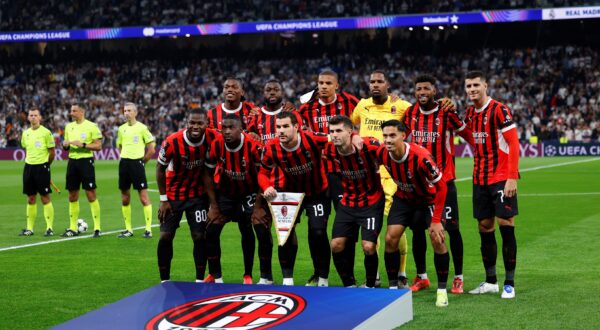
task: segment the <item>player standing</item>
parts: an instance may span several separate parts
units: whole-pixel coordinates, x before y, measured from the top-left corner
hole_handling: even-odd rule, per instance
[[[356,106],[351,118],[353,123],[359,127],[359,134],[363,137],[374,137],[383,143],[383,138],[381,124],[389,119],[402,120],[406,109],[412,105],[408,102],[400,99],[393,101],[389,94],[390,84],[384,71],[376,70],[371,73],[369,81],[369,92],[371,97],[367,99],[362,99]],[[393,181],[385,168],[381,167],[380,172],[382,184],[385,194],[386,201],[384,214],[388,217],[392,202],[392,197],[396,191],[397,186]],[[399,270],[398,277],[403,286],[407,285],[406,269],[407,241],[404,235],[399,240],[401,261]]]
[[[372,138],[363,138],[363,149],[357,149],[352,143],[353,124],[347,116],[335,116],[329,120],[329,126],[331,141],[325,147],[323,153],[326,158],[331,161],[336,170],[341,176],[343,195],[337,210],[333,228],[331,246],[334,263],[345,287],[356,285],[353,272],[354,260],[347,259],[349,254],[343,252],[346,248],[354,248],[354,241],[357,229],[361,228],[362,247],[365,254],[364,264],[366,272],[366,287],[374,287],[377,275],[378,263],[378,255],[376,249],[379,234],[382,228],[385,199],[381,185],[381,180],[377,163],[377,151],[379,147],[379,140]]]
[[[120,151],[119,174],[119,189],[121,190],[122,210],[125,225],[125,229],[118,237],[123,238],[132,237],[133,233],[131,216],[130,193],[131,185],[138,191],[141,204],[142,202],[145,222],[145,227],[144,238],[152,238],[151,226],[152,220],[152,207],[150,199],[148,195],[148,187],[145,170],[145,164],[151,159],[155,152],[155,140],[147,126],[137,121],[138,110],[136,104],[127,101],[124,105],[123,112],[127,122],[119,127],[117,138],[117,147]]]
[[[94,160],[94,156],[93,151],[99,151],[102,147],[102,134],[97,124],[85,119],[85,110],[80,103],[75,103],[71,105],[70,114],[74,121],[67,124],[64,133],[63,149],[69,151],[69,157],[66,176],[66,188],[69,192],[69,209],[70,227],[61,235],[64,237],[70,237],[78,235],[77,221],[79,216],[79,191],[81,186],[85,191],[88,201],[89,201],[94,224],[94,238],[100,237],[101,229],[100,206],[96,196],[96,187]]]
[[[440,109],[439,103],[434,100],[437,91],[435,78],[428,75],[420,75],[415,80],[415,96],[418,103],[408,108],[403,122],[409,130],[412,142],[425,148],[430,152],[435,162],[440,166],[447,189],[443,220],[444,227],[450,237],[450,248],[454,265],[455,275],[451,292],[457,294],[463,293],[463,242],[459,227],[459,218],[456,186],[454,180],[456,178],[455,174],[453,137],[455,132],[471,144],[473,143],[471,131],[454,111],[444,111]],[[427,288],[430,284],[426,271],[426,254],[427,244],[424,231],[413,231],[412,249],[417,269],[417,274],[410,289],[414,292]]]
[[[188,111],[186,128],[168,136],[162,144],[157,161],[156,174],[157,182],[160,194],[160,204],[158,214],[160,224],[160,237],[157,250],[158,264],[161,281],[170,280],[170,271],[173,254],[173,240],[184,211],[190,228],[193,243],[193,254],[196,271],[196,282],[203,282],[206,265],[206,226],[209,206],[219,208],[213,200],[209,201],[205,186],[212,184],[212,179],[205,167],[204,163],[210,145],[218,133],[208,127],[207,112],[199,108]]]
[[[260,193],[257,177],[260,166],[260,152],[258,142],[243,132],[241,118],[235,114],[228,114],[222,118],[222,136],[218,136],[211,146],[210,155],[206,162],[206,166],[214,173],[214,180],[217,186],[217,192],[219,208],[224,217],[220,217],[212,208],[209,212],[207,232],[208,258],[211,281],[222,282],[220,236],[225,222],[234,221],[238,223],[239,231],[250,235],[242,235],[242,244],[244,264],[243,284],[252,284],[252,271],[254,259],[254,244],[250,250],[244,237],[251,236],[254,243],[253,226],[259,241],[260,280],[257,284],[273,284],[271,265],[273,243],[270,231],[271,225],[271,220],[267,205]]]
[[[245,93],[241,80],[234,77],[227,77],[223,84],[223,89],[222,94],[224,102],[209,110],[208,115],[209,127],[220,131],[222,128],[222,122],[224,117],[229,114],[234,114],[240,117],[242,121],[243,128],[246,128],[250,119],[250,110],[256,107],[253,103],[244,101],[242,101]]]
[[[449,254],[445,244],[445,236],[443,226],[441,222],[446,196],[446,185],[442,178],[442,173],[427,150],[415,144],[405,142],[407,128],[401,121],[395,120],[385,121],[381,126],[385,144],[377,152],[379,162],[387,169],[398,188],[394,196],[388,219],[388,225],[385,240],[385,264],[388,275],[390,288],[398,288],[398,268],[400,264],[400,254],[398,250],[398,242],[407,226],[414,230],[429,229],[431,241],[434,251],[434,262],[438,279],[436,306],[443,307],[448,306],[448,300],[446,288],[449,265]]]
[[[474,105],[467,109],[465,121],[472,131],[475,144],[473,182],[473,213],[479,224],[482,258],[486,273],[486,279],[476,288],[470,291],[471,294],[495,293],[499,291],[496,273],[497,245],[495,237],[495,222],[498,222],[503,243],[502,249],[506,276],[501,297],[508,299],[515,297],[514,278],[516,265],[517,245],[514,230],[515,225],[514,218],[518,213],[517,194],[518,165],[520,149],[516,127],[509,108],[505,105],[493,99],[487,95],[487,84],[484,72],[474,71],[466,74],[465,85],[467,95]]]
[[[51,175],[50,166],[54,159],[55,155],[55,143],[51,132],[45,127],[41,125],[41,111],[37,108],[31,108],[28,112],[28,120],[31,126],[23,132],[21,140],[21,146],[25,149],[26,153],[25,164],[23,174],[23,192],[27,197],[27,202],[26,215],[27,221],[26,228],[18,235],[23,236],[32,236],[34,225],[37,215],[36,195],[39,193],[43,208],[44,217],[46,221],[46,231],[44,236],[53,236],[54,208],[50,198],[51,188]]]

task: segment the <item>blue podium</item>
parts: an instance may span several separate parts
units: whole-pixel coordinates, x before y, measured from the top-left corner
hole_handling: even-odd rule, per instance
[[[178,282],[167,282],[155,286],[72,320],[57,326],[53,329],[158,329],[162,330],[221,329],[236,329],[241,330],[274,328],[285,329],[390,329],[401,325],[413,319],[411,290],[398,290],[330,287],[326,288],[295,286],[269,286],[230,284],[209,284]]]

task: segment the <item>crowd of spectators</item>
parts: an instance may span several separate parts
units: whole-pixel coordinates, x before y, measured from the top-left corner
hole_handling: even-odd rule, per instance
[[[556,7],[590,5],[590,1],[574,0],[502,0],[497,1],[475,0],[327,0],[314,1],[310,0],[236,0],[226,1],[204,0],[173,0],[169,1],[149,0],[31,0],[25,5],[18,1],[10,0],[0,0],[0,31],[7,31],[109,27],[137,26],[179,25],[219,22],[236,22],[337,17],[395,15],[414,13],[445,12],[521,8]]]
[[[298,96],[314,88],[318,71],[330,67],[339,73],[342,90],[360,97],[368,97],[368,79],[370,71],[381,68],[388,72],[393,92],[414,103],[413,80],[418,74],[427,72],[437,76],[439,94],[453,98],[461,111],[468,105],[463,85],[464,73],[469,70],[480,69],[487,72],[491,96],[505,103],[511,108],[523,141],[532,141],[532,137],[541,141],[560,139],[579,142],[599,141],[600,123],[600,60],[597,49],[567,46],[538,49],[486,49],[467,54],[461,53],[445,56],[419,56],[399,53],[387,53],[382,56],[351,54],[293,59],[269,59],[247,58],[243,60],[220,58],[177,61],[80,62],[40,65],[11,64],[0,66],[0,147],[16,146],[21,132],[26,125],[26,110],[33,106],[39,107],[45,115],[45,123],[60,140],[64,126],[69,120],[69,102],[73,99],[83,101],[87,109],[87,117],[101,125],[105,146],[114,146],[118,124],[124,123],[120,112],[125,101],[132,101],[140,106],[140,121],[147,124],[159,140],[182,127],[185,110],[194,103],[208,109],[221,101],[221,87],[224,77],[232,75],[243,79],[247,100],[262,104],[262,88],[266,80],[274,78],[282,81],[285,97],[299,106]]]

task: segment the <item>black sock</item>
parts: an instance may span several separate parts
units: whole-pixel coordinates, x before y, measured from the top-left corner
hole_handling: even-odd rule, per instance
[[[157,249],[158,265],[160,276],[161,281],[170,280],[170,274],[171,262],[173,255],[173,236],[170,234],[168,238],[163,238],[164,233],[161,233],[161,237],[159,240]]]
[[[258,253],[260,269],[260,277],[265,278],[269,280],[273,280],[272,273],[272,255],[273,243],[271,234],[270,229],[261,224],[257,225],[254,225],[254,229],[258,242]]]
[[[212,224],[207,227],[206,232],[206,255],[208,262],[209,269],[209,273],[215,278],[222,278],[221,257],[221,253],[220,236],[224,225],[220,224]]]
[[[332,253],[333,257],[334,264],[343,284],[344,287],[350,286],[355,284],[353,279],[351,273],[347,260],[347,253],[343,250],[340,252],[336,252]]]
[[[384,257],[386,270],[388,277],[390,287],[398,286],[398,272],[400,264],[400,254],[399,250],[392,252],[385,252]]]
[[[494,231],[490,232],[480,232],[481,242],[481,250],[482,258],[484,266],[486,273],[486,283],[497,283],[496,270],[497,246],[495,235]]]
[[[462,236],[460,230],[456,229],[457,230],[452,230],[448,231],[450,242],[450,249],[452,256],[455,273],[455,275],[463,275],[463,243]]]
[[[417,274],[422,274],[426,273],[426,258],[427,244],[425,231],[421,230],[413,230],[412,250],[413,256],[415,262],[416,270]]]
[[[514,227],[510,226],[500,226],[500,230],[503,241],[503,248],[502,248],[504,263],[506,274],[506,279],[504,283],[506,285],[510,285],[514,287],[514,277],[516,265],[517,252],[517,248],[516,237],[514,231]]]
[[[204,280],[207,261],[207,246],[205,237],[206,233],[204,232],[192,232],[193,246],[193,254],[196,271],[196,279],[200,280]]]
[[[296,256],[298,248],[296,234],[293,228],[287,241],[283,246],[278,246],[278,256],[280,264],[282,269],[282,273],[284,278],[292,278],[293,274]]]
[[[328,278],[331,259],[331,252],[330,245],[327,234],[326,229],[318,229],[310,228],[309,231],[309,237],[312,236],[312,241],[311,239],[313,245],[312,249],[315,249],[314,254],[316,256],[316,260],[313,260],[313,265],[316,264],[317,265],[315,273],[318,277],[324,278]],[[313,252],[310,253],[313,255]]]
[[[356,282],[355,279],[354,271],[355,263],[355,258],[356,246],[353,238],[350,237],[346,242],[346,245],[343,251],[345,255],[345,259],[348,265],[348,268],[350,271],[351,276],[354,282]]]
[[[438,279],[438,289],[446,289],[447,279],[448,281],[449,263],[450,257],[448,252],[442,254],[434,253],[434,263]]]
[[[365,255],[364,261],[364,265],[366,273],[366,286],[369,287],[374,287],[377,275],[378,265],[378,255],[376,252],[371,255]]]
[[[255,238],[251,223],[249,222],[241,223],[243,222],[238,222],[238,226],[241,236],[241,243],[243,255],[244,263],[244,275],[248,275],[252,276],[253,264],[254,260],[255,248]]]

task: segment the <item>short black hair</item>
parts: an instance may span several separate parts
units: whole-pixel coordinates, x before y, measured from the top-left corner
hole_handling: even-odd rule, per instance
[[[344,127],[352,129],[353,128],[353,124],[350,118],[346,116],[342,115],[335,115],[337,116],[333,116],[329,121],[329,125],[334,125],[343,124]]]
[[[233,113],[228,113],[230,114],[225,115],[222,120],[223,122],[226,120],[232,120],[236,122],[236,127],[239,126],[241,126],[242,122],[240,116],[237,115]]]
[[[268,84],[272,83],[277,84],[281,86],[282,86],[281,82],[277,79],[270,79],[265,83],[265,87]]]
[[[294,112],[290,111],[282,111],[276,114],[276,119],[281,119],[290,118],[292,125],[294,125],[298,124],[298,120],[296,115]]]
[[[70,107],[75,106],[76,106],[80,108],[80,109],[85,111],[85,108],[83,103],[77,100],[71,100],[70,105],[72,106]]]
[[[223,82],[224,85],[227,80],[232,80],[236,81],[239,85],[242,90],[244,87],[243,81],[239,78],[232,76],[227,76]]]
[[[419,83],[424,83],[428,82],[433,86],[437,85],[436,84],[436,79],[431,75],[427,74],[423,74],[418,76],[417,76],[414,81],[415,85]]]
[[[386,127],[396,127],[400,132],[404,132],[406,133],[408,129],[407,128],[405,124],[399,120],[393,119],[394,120],[389,120],[384,122],[381,124],[381,128],[382,130]]]
[[[186,112],[188,112],[188,116],[190,116],[194,114],[197,114],[207,116],[207,111],[205,109],[201,108],[192,108],[194,109],[190,109]]]
[[[471,79],[480,78],[481,81],[486,81],[486,77],[484,73],[481,71],[476,70],[474,71],[470,71],[466,73],[465,79]]]
[[[371,75],[375,74],[379,74],[383,75],[384,78],[386,82],[389,82],[388,78],[384,70],[378,69],[377,69],[373,71],[372,70]]]

